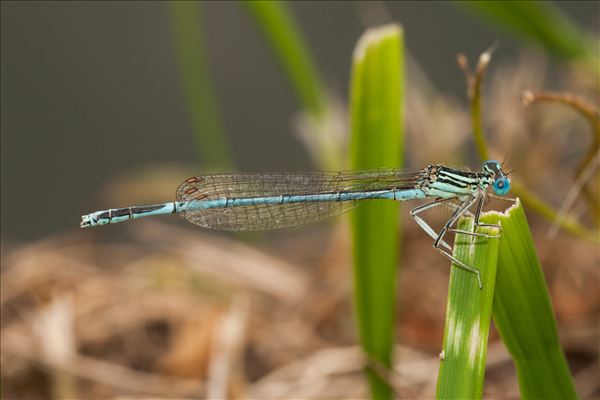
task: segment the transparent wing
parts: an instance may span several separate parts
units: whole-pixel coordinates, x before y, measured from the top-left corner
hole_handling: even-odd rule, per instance
[[[426,171],[402,172],[395,170],[373,170],[371,171],[352,171],[332,173],[322,172],[298,173],[235,173],[206,175],[192,177],[183,182],[177,190],[177,200],[188,203],[190,210],[181,212],[183,216],[191,222],[202,227],[225,230],[250,231],[275,229],[302,225],[322,220],[345,212],[357,206],[361,201],[318,201],[275,204],[259,204],[221,208],[195,209],[194,204],[211,200],[245,198],[261,198],[286,195],[325,194],[344,192],[354,192],[391,189],[413,189],[418,180],[426,176]]]

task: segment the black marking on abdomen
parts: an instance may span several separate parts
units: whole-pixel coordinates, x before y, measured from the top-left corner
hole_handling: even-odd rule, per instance
[[[111,218],[126,216],[130,216],[131,214],[131,208],[122,208],[118,209],[112,209],[110,215]]]
[[[132,212],[135,214],[142,214],[154,211],[160,209],[164,207],[164,205],[150,205],[152,206],[147,206],[131,207]]]

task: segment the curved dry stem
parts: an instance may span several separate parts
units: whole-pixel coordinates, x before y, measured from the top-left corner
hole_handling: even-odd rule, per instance
[[[464,71],[467,82],[467,89],[470,102],[471,118],[474,139],[477,151],[481,160],[484,161],[490,158],[483,131],[482,120],[482,91],[483,79],[488,66],[495,46],[494,45],[480,55],[475,72],[470,69],[466,56],[460,52],[457,57],[458,66]],[[562,228],[577,236],[590,240],[597,241],[597,232],[588,230],[569,214],[560,215],[553,207],[535,194],[527,190],[525,186],[516,181],[513,185],[513,192],[516,196],[521,198],[526,205],[550,221],[555,222]],[[587,116],[592,121],[598,121],[598,113],[584,101],[574,96],[566,95],[555,96],[549,93],[536,93],[528,92],[529,94],[523,98],[523,101],[556,100],[571,105]],[[578,169],[577,176],[581,175],[588,163],[592,161],[596,151],[592,151],[585,157],[586,161],[582,168]],[[598,125],[598,132],[593,147],[600,143],[600,125]]]
[[[483,131],[482,122],[482,102],[481,89],[484,76],[488,65],[491,60],[491,56],[496,46],[493,46],[480,55],[475,71],[471,71],[466,56],[462,53],[458,54],[457,59],[458,64],[465,74],[467,85],[468,94],[470,101],[471,119],[475,144],[478,152],[481,159],[485,160],[489,159],[489,154]]]
[[[590,123],[593,135],[592,142],[589,147],[587,152],[576,169],[574,180],[578,185],[574,183],[573,187],[577,188],[577,193],[581,192],[594,215],[596,226],[600,225],[600,202],[597,195],[592,188],[588,184],[593,174],[589,173],[590,169],[594,170],[597,163],[595,158],[600,149],[600,116],[598,110],[584,99],[567,93],[560,93],[540,91],[535,92],[527,90],[522,93],[522,101],[524,106],[528,106],[533,103],[542,101],[560,103],[572,108],[579,113]]]

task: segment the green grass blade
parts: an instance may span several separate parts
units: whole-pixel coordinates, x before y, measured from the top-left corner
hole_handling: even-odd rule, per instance
[[[479,270],[481,274],[483,288],[479,289],[476,275],[457,266],[453,266],[450,279],[443,349],[437,387],[437,398],[468,399],[482,398],[488,337],[491,318],[498,259],[499,238],[474,237],[457,233],[454,248],[454,257]],[[473,219],[463,218],[457,228],[469,231],[473,231]],[[491,227],[478,228],[477,232],[492,235],[498,235],[499,229]]]
[[[288,3],[275,1],[252,1],[239,2],[244,5],[266,40],[286,76],[303,110],[300,114],[302,139],[307,146],[309,153],[322,170],[339,170],[345,166],[343,159],[345,148],[339,130],[339,116],[331,106],[328,94],[323,82],[300,29],[294,19]]]
[[[551,53],[565,59],[574,59],[592,56],[597,53],[585,34],[578,26],[550,2],[540,1],[499,1],[462,1],[456,2],[465,8],[476,13],[493,22],[497,25],[516,35],[538,43]]]
[[[306,44],[285,2],[255,0],[241,2],[247,9],[256,22],[280,63],[295,91],[297,97],[305,109],[315,117],[321,117],[326,111],[325,91],[322,86],[320,77],[312,60]]]
[[[200,25],[200,10],[199,3],[183,1],[169,1],[174,40],[188,111],[195,134],[198,151],[204,165],[210,169],[229,169],[232,164],[224,130],[221,124],[217,105],[210,76]]]
[[[403,31],[398,25],[389,25],[367,31],[360,39],[355,49],[351,82],[351,122],[352,136],[351,141],[352,169],[362,169],[380,167],[402,167],[403,141],[403,100],[404,96],[403,77],[404,66],[403,51]],[[398,266],[398,203],[373,201],[356,210],[352,216],[352,226],[354,245],[354,294],[361,344],[368,357],[390,368],[394,336],[396,285],[396,273]],[[367,370],[373,398],[381,399],[390,398],[394,395],[389,386],[371,371]]]
[[[493,308],[493,316],[495,324],[503,340],[511,354],[517,370],[521,396],[530,399],[568,399],[577,397],[569,369],[559,343],[556,323],[549,295],[533,241],[521,203],[517,200],[516,204],[510,208],[506,214],[489,213],[482,217],[482,222],[502,225],[497,277]]]

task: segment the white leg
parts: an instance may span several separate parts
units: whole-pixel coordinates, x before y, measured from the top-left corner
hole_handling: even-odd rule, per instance
[[[435,240],[439,235],[433,229],[419,214],[426,211],[441,205],[447,205],[456,210],[459,206],[451,202],[455,199],[438,199],[434,201],[417,207],[410,211],[410,214],[418,225],[431,237]],[[441,244],[449,250],[452,251],[452,248],[445,241],[441,240]]]
[[[450,253],[440,247],[440,244],[452,252],[452,248],[442,239],[445,234],[456,222],[460,216],[468,212],[468,210],[476,201],[481,200],[478,196],[470,200],[465,197],[459,205],[449,202],[449,199],[439,199],[435,201],[416,208],[411,211],[411,215],[422,229],[434,239],[433,247],[457,266],[469,272],[476,274],[479,288],[483,289],[480,273],[477,269],[469,266],[457,259]],[[453,206],[454,212],[438,235],[425,220],[418,216],[418,214],[441,204],[447,204]],[[467,234],[473,234],[473,232],[464,232]]]

